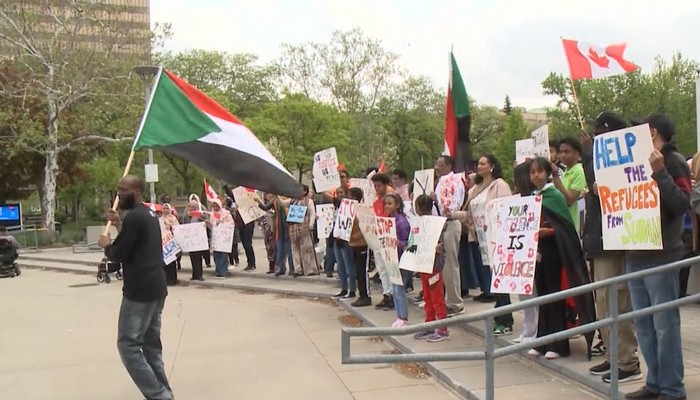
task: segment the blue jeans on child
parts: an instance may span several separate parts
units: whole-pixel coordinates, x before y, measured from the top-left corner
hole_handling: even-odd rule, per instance
[[[403,285],[392,284],[392,292],[394,304],[398,319],[408,320],[408,305],[406,292],[406,288],[411,281],[413,277],[413,272],[401,269],[400,271],[402,277]]]
[[[278,271],[282,274],[286,273],[285,264],[285,256],[291,272],[294,270],[293,262],[291,245],[291,241],[287,238],[288,239],[280,239],[276,240],[276,253],[275,251],[276,259],[276,265],[279,269]]]
[[[215,251],[213,255],[214,255],[215,273],[218,276],[227,276],[229,271],[228,272],[229,262],[228,257],[228,253],[220,252]]]
[[[335,239],[335,256],[338,267],[338,273],[340,278],[341,290],[347,290],[345,291],[355,292],[357,284],[356,279],[356,275],[353,256],[352,255],[352,251],[347,241]]]

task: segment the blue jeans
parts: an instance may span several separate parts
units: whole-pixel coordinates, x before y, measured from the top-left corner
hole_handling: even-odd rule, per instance
[[[285,257],[289,265],[290,271],[294,270],[292,254],[291,246],[291,242],[288,238],[286,239],[276,239],[276,264],[279,269],[278,271],[282,274],[286,273],[285,264]]]
[[[351,249],[348,242],[340,240],[335,240],[335,244],[334,248],[336,261],[338,265],[338,273],[340,278],[341,290],[348,290],[355,293],[357,284],[356,279],[356,275],[354,263],[354,260]]]
[[[227,276],[229,271],[228,272],[229,263],[228,257],[228,253],[214,251],[214,256],[215,272],[217,276]]]
[[[331,237],[326,240],[326,251],[324,259],[324,271],[328,274],[332,274],[334,270],[334,267],[336,263],[335,248],[335,242]]]
[[[392,284],[392,294],[395,308],[397,315],[398,319],[408,320],[408,305],[406,292],[406,288],[412,280],[413,272],[401,269],[400,272],[402,277],[403,285]]]
[[[162,344],[160,339],[161,323],[161,316],[166,298],[150,302],[134,302],[123,297],[118,322],[118,331],[117,346],[122,361],[132,379],[144,396],[149,399],[160,400],[173,400],[173,394],[168,381],[164,366],[162,355]]]
[[[635,319],[635,328],[639,346],[648,368],[646,386],[650,391],[674,397],[681,397],[685,396],[683,354],[681,342],[680,319],[680,313],[678,307],[670,310],[657,313]],[[637,310],[664,303],[678,299],[679,289],[678,272],[673,271],[659,274],[628,282],[633,310]],[[626,272],[630,273],[654,267],[681,259],[680,254],[676,257],[671,256],[660,262],[651,262],[644,260],[626,260]]]
[[[473,263],[479,285],[483,293],[490,296],[491,275],[491,271],[489,267],[484,265],[481,256],[480,250],[477,242],[469,242],[468,248],[469,250],[469,254]]]

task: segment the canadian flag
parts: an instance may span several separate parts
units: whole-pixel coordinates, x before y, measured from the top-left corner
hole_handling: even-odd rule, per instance
[[[205,178],[204,183],[204,187],[206,196],[209,203],[213,203],[217,198],[220,202],[221,201],[219,197],[215,191],[208,183]]]
[[[606,46],[602,46],[580,41],[562,39],[563,44],[571,75],[571,80],[602,78],[626,73],[638,70],[638,66],[624,58],[624,54],[626,47],[626,43],[614,44]]]

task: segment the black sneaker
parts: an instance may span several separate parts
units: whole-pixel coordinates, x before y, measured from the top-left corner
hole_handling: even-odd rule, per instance
[[[635,392],[629,393],[625,395],[625,399],[630,400],[654,400],[659,398],[661,394],[653,392],[649,390],[645,386]]]
[[[415,304],[421,304],[419,303],[423,302],[423,291],[419,292],[418,296],[417,296],[410,300]]]
[[[356,295],[354,291],[349,291],[343,298],[343,300],[348,300],[356,298]]]
[[[592,356],[603,356],[607,353],[607,348],[602,340],[597,343],[591,348],[591,352]]]
[[[633,371],[626,371],[618,370],[618,382],[621,383],[633,381],[642,379],[642,373],[639,368]],[[601,379],[606,383],[611,383],[611,373],[606,373]]]
[[[383,297],[382,301],[375,306],[375,308],[380,309],[388,310],[394,308],[394,305],[393,300],[391,296],[387,294],[386,293]]]
[[[606,361],[590,368],[589,371],[592,375],[596,375],[596,376],[609,374],[610,370],[611,372],[611,367],[610,362]]]
[[[339,299],[344,297],[348,294],[347,290],[341,290],[340,292],[332,296],[333,299]]]
[[[256,266],[255,265],[251,265],[247,267],[246,266],[246,271],[247,271],[251,272],[256,270]]]
[[[352,308],[353,307],[364,307],[369,306],[373,303],[372,302],[371,298],[367,297],[360,297],[355,301],[351,303]]]

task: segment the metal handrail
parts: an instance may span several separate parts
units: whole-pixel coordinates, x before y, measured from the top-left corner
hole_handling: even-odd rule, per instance
[[[618,276],[545,295],[497,308],[472,314],[398,328],[373,327],[341,328],[342,364],[451,361],[486,360],[486,400],[494,400],[494,365],[495,359],[606,327],[611,327],[610,341],[608,350],[610,354],[617,354],[617,324],[620,322],[693,303],[700,301],[700,293],[646,308],[622,314],[618,313],[618,290],[609,290],[610,317],[590,323],[541,337],[527,342],[495,349],[494,318],[530,307],[534,307],[587,293],[604,288],[614,288],[619,284],[666,272],[674,271],[700,263],[700,255],[648,269]],[[397,336],[480,321],[485,320],[485,351],[455,352],[434,352],[414,354],[386,354],[350,355],[351,337],[382,336]],[[619,400],[617,357],[610,357],[611,370],[610,399]]]

